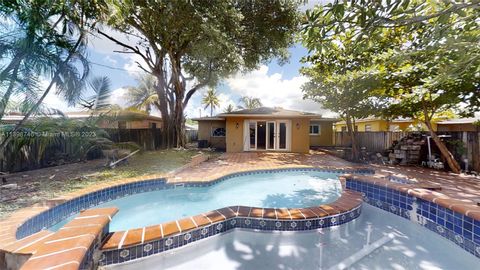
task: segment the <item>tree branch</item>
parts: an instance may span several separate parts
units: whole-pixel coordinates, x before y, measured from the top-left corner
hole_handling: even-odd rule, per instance
[[[134,53],[142,57],[142,58],[148,66],[150,69],[154,69],[150,59],[142,53],[138,47],[134,47],[120,41],[116,39],[105,33],[99,29],[97,29],[98,33],[105,37],[111,41],[125,48],[130,50]]]

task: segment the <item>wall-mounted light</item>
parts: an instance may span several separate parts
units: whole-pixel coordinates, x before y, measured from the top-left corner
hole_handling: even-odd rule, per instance
[[[236,129],[240,128],[239,127],[239,123],[237,121],[236,125]]]
[[[300,123],[298,121],[296,124],[296,128],[299,129],[300,129]]]

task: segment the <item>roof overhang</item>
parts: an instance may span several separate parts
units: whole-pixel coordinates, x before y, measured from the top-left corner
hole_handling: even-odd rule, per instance
[[[319,116],[317,115],[278,115],[260,114],[222,114],[221,117],[225,118],[229,117],[242,118],[250,117],[261,118],[273,118],[278,119],[283,118],[281,119],[290,118],[307,118],[311,119]]]
[[[206,117],[202,118],[193,118],[190,120],[197,121],[224,121],[225,119],[226,118],[218,117]]]
[[[340,119],[332,118],[312,118],[311,121],[326,122],[336,122]]]

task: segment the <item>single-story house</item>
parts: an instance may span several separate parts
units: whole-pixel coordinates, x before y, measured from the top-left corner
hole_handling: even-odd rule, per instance
[[[108,119],[104,121],[99,121],[98,125],[100,128],[123,129],[160,129],[162,125],[162,118],[160,117],[150,115],[139,112],[121,111],[112,115],[112,119]],[[82,111],[78,112],[68,112],[63,115],[58,114],[52,115],[47,116],[53,118],[58,118],[65,117],[72,119],[84,120],[92,116],[92,113],[88,111]],[[1,118],[1,123],[6,124],[15,124],[22,120],[24,116],[19,113],[11,113]],[[28,119],[33,120],[46,117],[41,115],[39,116],[32,116]]]
[[[438,131],[461,131],[480,132],[480,125],[479,125],[475,123],[480,123],[480,118],[462,118],[458,119],[451,119],[438,122],[437,121]]]
[[[372,117],[366,117],[368,118],[359,119],[355,120],[355,129],[359,132],[368,132],[391,131],[396,132],[407,131],[420,126],[422,130],[427,130],[425,124],[418,120],[411,119],[407,118],[401,119],[393,119],[389,121],[384,119]],[[340,121],[335,124],[335,132],[346,132],[347,130],[346,121]],[[432,123],[434,129],[436,130],[436,123]]]
[[[99,121],[98,125],[100,128],[123,129],[160,129],[162,126],[162,118],[157,116],[149,115],[145,113],[122,110],[122,111],[111,113],[113,118],[103,121]],[[87,111],[83,112],[67,112],[66,115],[68,118],[75,119],[85,119],[91,116],[90,112]]]
[[[306,153],[313,146],[329,146],[333,145],[333,123],[338,119],[328,118],[324,118],[318,114],[297,111],[280,108],[261,107],[254,109],[248,109],[240,110],[228,113],[223,113],[213,117],[195,118],[191,120],[198,121],[198,140],[216,148],[224,149],[228,152],[257,151],[280,151]]]

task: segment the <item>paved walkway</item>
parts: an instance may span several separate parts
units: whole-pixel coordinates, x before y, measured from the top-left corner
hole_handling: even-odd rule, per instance
[[[467,202],[475,203],[480,202],[480,177],[476,177],[464,174],[460,175],[421,167],[394,166],[372,165],[371,167],[375,169],[377,175],[386,175],[390,174],[407,177],[422,184],[433,185],[440,185],[442,189],[440,192],[452,198],[458,199]]]
[[[211,160],[182,171],[169,178],[169,181],[173,182],[196,181],[205,181],[217,178],[230,173],[251,170],[283,168],[300,167],[321,167],[344,168],[366,167],[366,166],[348,162],[344,160],[319,151],[311,151],[311,154],[287,153],[255,152],[235,153],[225,153],[217,159]]]
[[[308,167],[312,166],[319,167],[349,168],[360,167],[370,167],[376,170],[376,177],[383,177],[390,174],[402,177],[406,177],[421,184],[432,185],[439,185],[443,188],[440,192],[452,198],[474,203],[480,202],[480,178],[471,176],[454,174],[420,167],[372,165],[368,166],[352,163],[320,151],[312,151],[308,154],[259,152],[239,153],[225,153],[217,159],[205,162],[191,168],[184,170],[169,178],[170,182],[199,181],[203,181],[215,179],[229,173],[257,169],[270,169],[292,167]]]

